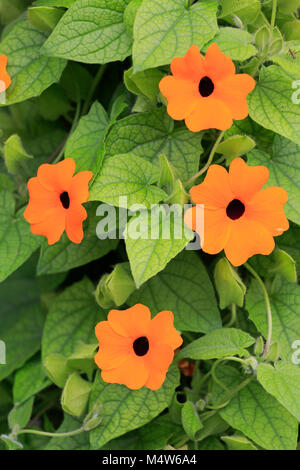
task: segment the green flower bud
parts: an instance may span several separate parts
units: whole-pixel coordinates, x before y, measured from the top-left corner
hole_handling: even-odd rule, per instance
[[[295,12],[300,6],[300,1],[298,0],[278,0],[278,7],[280,12],[287,13]]]
[[[30,7],[27,13],[28,19],[32,26],[36,28],[37,30],[42,32],[51,33],[63,15],[65,11],[58,8],[43,6],[38,6],[36,7]]]
[[[172,194],[167,198],[166,202],[170,203],[171,204],[178,204],[182,207],[188,202],[189,196],[185,190],[184,186],[180,180],[176,180]]]
[[[43,363],[46,373],[53,383],[57,385],[58,387],[63,388],[68,377],[72,370],[68,365],[66,358],[60,354],[54,353],[46,357]]]
[[[261,356],[262,352],[263,354],[264,346],[264,341],[262,336],[261,336],[257,338],[254,348],[254,354],[257,356]]]
[[[73,416],[80,417],[84,412],[88,403],[90,393],[92,386],[92,384],[83,379],[77,372],[75,372],[69,376],[65,385],[61,398],[61,403],[63,410]]]
[[[252,150],[256,146],[255,141],[251,138],[245,135],[244,136],[240,135],[235,135],[230,137],[221,143],[217,148],[216,152],[221,154],[225,156],[226,162],[228,165],[236,158],[246,154]]]
[[[271,343],[268,353],[265,358],[269,361],[274,362],[278,360],[280,355],[280,349],[279,342],[277,341]]]
[[[282,31],[284,35],[286,40],[300,40],[300,20],[293,20],[285,23],[282,27]]]
[[[214,274],[214,278],[217,291],[219,295],[220,303],[220,308],[223,309],[227,307],[232,304],[236,304],[240,307],[243,305],[246,288],[239,276],[232,266],[230,264],[226,258],[221,258],[217,263],[215,267]]]
[[[103,308],[110,308],[114,306],[119,306],[125,303],[125,302],[134,291],[136,287],[130,271],[129,262],[117,264],[111,274],[105,274],[100,280],[98,285],[96,289],[95,295],[97,303]]]
[[[67,363],[70,368],[78,370],[86,373],[89,379],[92,379],[92,374],[96,366],[94,360],[95,353],[98,346],[97,344],[90,344],[81,343],[77,347],[72,355],[67,359]]]

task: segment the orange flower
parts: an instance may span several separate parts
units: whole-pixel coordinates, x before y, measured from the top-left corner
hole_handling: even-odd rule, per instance
[[[73,176],[75,169],[75,163],[73,159],[69,158],[55,164],[43,164],[38,168],[37,177],[32,178],[28,181],[29,203],[24,213],[24,217],[31,225],[31,230],[33,234],[40,235],[47,237],[49,245],[56,243],[60,238],[65,229],[69,239],[75,243],[80,243],[83,238],[82,222],[87,218],[87,214],[82,204],[88,200],[89,194],[88,184],[93,175],[91,171],[82,171]]]
[[[164,77],[160,82],[159,87],[161,92],[168,100],[167,112],[175,121],[184,119],[187,126],[191,131],[196,132],[206,129],[215,128],[221,130],[229,129],[232,125],[234,119],[240,120],[246,118],[248,114],[247,94],[255,88],[255,80],[247,74],[235,74],[235,67],[230,57],[222,53],[217,44],[213,43],[207,50],[205,58],[201,55],[197,46],[192,45],[184,57],[174,58],[171,63],[171,71],[173,75]]]
[[[269,178],[269,170],[263,166],[248,166],[242,158],[237,158],[230,164],[229,173],[220,165],[211,165],[203,183],[194,187],[190,190],[191,198],[197,205],[187,211],[185,215],[185,221],[188,226],[199,232],[196,221],[204,214],[204,238],[202,246],[203,251],[210,254],[216,254],[224,249],[227,258],[236,267],[246,262],[248,258],[256,254],[269,255],[273,250],[275,245],[273,237],[280,235],[289,228],[289,222],[285,216],[283,208],[288,199],[287,193],[283,188],[275,187],[262,188]]]
[[[153,391],[159,389],[163,383],[168,369],[174,357],[174,350],[182,344],[182,339],[173,325],[173,314],[169,311],[163,311],[159,313],[151,320],[150,310],[142,304],[138,304],[123,311],[111,310],[108,315],[108,320],[98,323],[95,329],[100,348],[95,358],[95,362],[102,371],[101,375],[104,382],[124,384],[129,388],[135,390],[145,386]]]
[[[6,70],[7,60],[7,56],[5,55],[0,55],[0,93],[1,93],[7,89],[10,85],[11,83],[11,79]]]

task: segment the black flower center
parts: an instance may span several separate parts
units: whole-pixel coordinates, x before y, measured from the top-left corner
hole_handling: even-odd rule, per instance
[[[245,211],[245,207],[243,203],[239,200],[237,199],[233,199],[228,205],[226,209],[226,213],[229,218],[233,220],[237,220],[238,219],[243,215]]]
[[[202,78],[199,83],[199,92],[202,97],[206,97],[210,96],[213,93],[214,89],[214,84],[212,80],[208,77],[206,76]]]
[[[147,338],[143,336],[138,338],[134,341],[133,346],[134,351],[137,356],[143,356],[148,352],[149,348],[149,342]]]
[[[61,193],[60,196],[60,200],[62,204],[65,209],[68,209],[70,204],[70,200],[68,192],[64,191],[66,192]]]

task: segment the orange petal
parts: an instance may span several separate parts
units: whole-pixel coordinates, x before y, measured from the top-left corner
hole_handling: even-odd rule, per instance
[[[224,209],[204,209],[204,238],[202,242],[202,248],[204,252],[211,254],[216,254],[223,250],[228,240],[230,233],[230,223]]]
[[[165,373],[155,370],[151,370],[149,376],[149,377],[145,384],[146,387],[152,390],[158,390],[163,384],[165,380],[166,376],[166,372],[163,372]]]
[[[248,259],[250,257],[256,254],[269,255],[273,250],[275,246],[274,240],[271,234],[261,223],[248,219],[245,217],[241,217],[240,219],[230,222],[230,234],[225,249],[226,258],[235,266],[239,266],[245,263]]]
[[[190,81],[185,80],[176,78],[172,76],[165,76],[161,81],[159,85],[160,90],[163,95],[168,98],[168,103],[167,110],[169,115],[174,119],[179,120],[183,119],[194,110],[198,103],[199,97],[198,85]]]
[[[46,189],[50,190],[54,190],[60,193],[68,191],[71,185],[72,177],[74,173],[75,169],[75,162],[72,158],[68,158],[58,163],[54,164],[43,164],[38,168],[37,176],[40,182]]]
[[[118,310],[111,310],[108,315],[108,320],[111,327],[117,333],[123,336],[129,337],[135,339],[141,336],[147,336],[150,324],[151,318],[151,314],[149,308],[141,304],[137,304],[132,307],[122,311]]]
[[[150,341],[149,347],[149,351],[144,357],[145,362],[149,370],[157,370],[162,372],[166,372],[172,362],[174,355],[174,349],[171,345],[165,344],[153,343]],[[179,345],[183,342],[180,336],[181,343]]]
[[[83,171],[78,173],[72,178],[71,185],[69,191],[69,196],[71,201],[75,201],[80,204],[88,201],[89,193],[89,183],[93,176],[93,173],[89,171]]]
[[[204,73],[204,59],[201,54],[199,49],[196,45],[192,45],[189,49],[184,57],[174,58],[171,63],[171,72],[175,77],[190,80],[198,83],[200,79]]]
[[[264,166],[248,166],[242,158],[236,158],[230,165],[229,171],[229,175],[230,185],[235,198],[239,199],[243,202],[247,202],[247,200],[251,199],[255,193],[259,191],[267,181],[269,177],[269,170]]]
[[[185,122],[189,130],[193,132],[198,132],[202,130],[209,129],[213,128],[221,130],[226,130],[231,127],[233,122],[232,118],[232,114],[229,108],[221,101],[212,97],[202,98],[197,101],[197,105],[194,111],[190,115],[185,118]]]
[[[0,82],[3,82],[4,86],[3,85],[1,86],[0,84],[0,92],[2,92],[4,91],[10,86],[11,82],[11,78],[7,72],[6,70],[7,62],[7,56],[5,55],[0,55]]]
[[[65,210],[66,214],[66,220],[65,227],[68,238],[74,243],[79,244],[82,240],[84,235],[83,232],[82,223],[87,217],[87,213],[85,209],[82,205],[78,204],[71,203],[70,208]]]
[[[174,317],[172,311],[162,311],[155,316],[151,321],[149,333],[149,337],[151,342],[158,344],[162,344],[169,345],[174,350],[181,345],[183,340],[177,331],[174,326]]]
[[[250,75],[246,74],[237,74],[239,75],[228,76],[215,84],[214,97],[224,102],[230,109],[232,113],[233,119],[241,120],[248,116],[248,111],[247,94],[253,90],[255,86],[255,81]]]
[[[268,187],[255,194],[251,200],[247,205],[247,217],[258,221],[268,229],[274,237],[280,235],[289,228],[289,223],[285,215],[283,207],[288,199],[288,194],[283,188],[277,187]]]
[[[128,355],[132,354],[132,343],[131,339],[121,336],[116,333],[112,329],[109,325],[108,321],[102,321],[96,325],[95,329],[95,333],[97,338],[99,342],[99,350],[95,357],[95,361],[98,367],[102,369],[111,369],[120,366],[127,359]]]
[[[233,62],[230,57],[226,56],[220,49],[216,42],[209,46],[205,55],[205,71],[206,75],[214,81],[217,81],[227,76],[234,75],[235,73],[235,67]]]
[[[24,215],[25,219],[30,223],[36,223],[46,219],[48,216],[48,211],[54,208],[60,208],[61,206],[57,193],[52,191],[47,191],[39,182],[37,177],[34,177],[29,180],[27,184],[29,195],[29,201],[28,205],[25,210]]]
[[[48,238],[48,244],[51,245],[57,242],[60,238],[65,228],[65,215],[63,210],[58,208],[54,208],[47,212],[47,218],[39,223],[35,223],[31,224],[31,232],[36,235],[42,235]]]
[[[116,368],[109,370],[102,370],[101,376],[104,381],[110,383],[117,383],[125,385],[132,390],[136,390],[144,386],[149,376],[149,371],[145,364],[145,362],[143,359],[136,356],[128,356],[126,360],[121,365]]]
[[[204,207],[213,208],[226,208],[229,203],[234,197],[230,186],[228,173],[225,168],[219,165],[211,165],[207,172],[204,182],[191,188],[190,194],[193,201],[198,204],[204,204]]]

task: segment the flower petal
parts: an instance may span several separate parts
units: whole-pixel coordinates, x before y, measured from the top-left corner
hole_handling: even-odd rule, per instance
[[[185,118],[185,122],[189,130],[193,132],[198,132],[202,130],[209,129],[213,128],[221,130],[226,130],[231,127],[233,122],[232,118],[232,114],[229,108],[221,101],[212,97],[203,98],[198,101],[195,109],[190,115]]]
[[[193,201],[198,204],[204,204],[204,208],[221,208],[225,209],[229,203],[234,197],[230,185],[228,173],[225,168],[219,165],[211,165],[207,172],[204,182],[191,188],[190,194]]]
[[[87,213],[85,209],[82,205],[78,204],[71,204],[69,208],[70,209],[66,209],[66,227],[65,227],[68,238],[74,243],[79,244],[82,240],[84,235],[82,225],[83,221],[87,218]]]
[[[48,217],[48,212],[54,208],[60,208],[61,206],[57,192],[46,190],[40,183],[37,177],[32,177],[34,178],[30,178],[27,184],[29,195],[29,202],[24,212],[24,216],[26,220],[30,223],[35,223],[40,222]]]
[[[217,43],[212,43],[208,48],[205,55],[205,71],[206,75],[214,81],[220,80],[227,76],[234,75],[235,73],[235,67],[233,62],[230,57],[226,56],[220,49]]]
[[[7,72],[6,70],[7,62],[7,56],[3,54],[1,55],[0,56],[0,82],[2,82],[2,85],[0,85],[1,86],[0,91],[1,92],[5,91],[10,85],[11,83],[11,78]]]
[[[109,370],[102,370],[101,376],[104,381],[110,383],[117,383],[125,385],[132,390],[136,390],[144,386],[149,376],[149,371],[145,364],[145,362],[143,359],[136,356],[128,356],[126,360],[121,365],[116,368]]]
[[[88,201],[89,193],[89,183],[93,176],[93,173],[89,171],[83,171],[78,173],[72,178],[71,185],[69,191],[69,196],[71,201],[75,201],[80,204]]]
[[[75,162],[72,158],[68,158],[58,163],[54,164],[42,164],[39,168],[37,173],[37,177],[42,185],[49,190],[54,190],[60,193],[68,191],[71,185],[72,177],[74,173],[75,169]]]
[[[146,387],[152,390],[158,390],[163,384],[165,380],[166,376],[166,372],[163,372],[165,373],[155,370],[151,370],[149,376],[149,377],[145,384]]]
[[[63,210],[58,208],[53,208],[47,212],[47,217],[40,222],[31,224],[30,228],[32,233],[36,235],[42,235],[48,238],[48,244],[51,245],[57,242],[60,238],[65,228],[65,214]]]
[[[132,343],[131,339],[121,336],[116,333],[112,329],[109,325],[108,321],[101,321],[95,328],[95,333],[97,338],[99,342],[99,350],[95,357],[95,361],[98,367],[102,369],[111,369],[119,366],[127,360],[128,355],[132,354]]]
[[[230,185],[235,198],[239,199],[243,202],[247,202],[247,200],[251,199],[255,193],[259,191],[267,181],[269,177],[269,170],[264,166],[250,166],[241,158],[237,158],[230,163],[229,174]]]
[[[251,200],[247,205],[247,217],[258,221],[268,229],[274,237],[280,235],[289,228],[289,223],[285,215],[283,208],[288,199],[288,194],[283,188],[277,187],[268,187],[255,194]]]
[[[150,340],[149,352],[143,357],[146,363],[149,370],[157,370],[162,372],[166,372],[172,362],[174,355],[174,349],[171,345],[155,343],[153,345]],[[180,336],[181,342],[179,345],[183,342]]]
[[[178,57],[173,59],[171,63],[171,71],[174,76],[178,78],[187,79],[194,82],[197,82],[197,85],[204,72],[204,59],[201,54],[199,49],[196,45],[192,45],[189,49],[184,57]]]
[[[190,81],[176,78],[172,76],[165,76],[161,81],[159,85],[160,90],[163,95],[168,98],[168,103],[167,110],[169,115],[174,119],[179,120],[183,119],[194,110],[197,105],[199,98],[198,85]]]
[[[235,266],[239,266],[246,262],[250,257],[256,254],[269,255],[273,250],[275,246],[274,240],[270,232],[260,223],[256,221],[250,220],[245,217],[241,217],[241,218],[230,223],[230,234],[225,247],[225,254],[229,261]]]
[[[169,345],[174,350],[180,346],[183,341],[181,337],[174,327],[174,317],[172,311],[162,311],[155,316],[151,321],[149,332],[150,341],[156,344],[162,344]]]
[[[231,110],[233,119],[241,120],[248,116],[248,111],[247,94],[253,90],[255,86],[255,81],[250,75],[246,74],[238,74],[236,75],[228,76],[221,80],[215,84],[214,97],[224,102]]]
[[[111,310],[108,315],[108,321],[111,327],[114,331],[120,335],[128,337],[135,339],[142,336],[147,336],[150,324],[151,318],[151,314],[149,308],[141,304],[137,304],[132,307],[122,311],[118,310]]]

